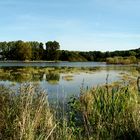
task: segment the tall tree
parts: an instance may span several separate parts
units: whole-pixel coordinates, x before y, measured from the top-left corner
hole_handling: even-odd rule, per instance
[[[30,42],[32,47],[32,60],[43,60],[44,58],[44,54],[45,52],[43,46],[44,46],[42,42],[41,43],[37,42]]]
[[[32,56],[32,49],[30,45],[30,43],[21,41],[17,41],[16,44],[16,48],[15,55],[17,56],[17,60],[31,60]]]
[[[56,41],[51,42],[53,41],[51,41],[47,41],[49,42],[45,43],[46,47],[46,59],[49,60],[58,60],[59,58],[59,52],[60,46],[58,42]]]

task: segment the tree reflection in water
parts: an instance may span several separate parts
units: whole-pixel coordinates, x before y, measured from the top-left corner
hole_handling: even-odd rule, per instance
[[[37,82],[45,80],[46,81],[49,83],[53,84],[57,84],[58,83],[60,78],[60,73],[56,70],[52,70],[52,72],[49,68],[49,70],[46,69],[41,71],[41,69],[37,68],[39,69],[33,68],[10,68],[12,69],[6,68],[1,68],[0,71],[0,80],[3,81],[8,81],[21,83],[26,82]]]

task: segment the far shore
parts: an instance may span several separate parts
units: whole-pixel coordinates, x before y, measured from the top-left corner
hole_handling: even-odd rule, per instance
[[[39,60],[33,60],[35,61],[31,60],[33,61],[27,60],[23,61],[17,60],[1,60],[0,63],[8,63],[6,62],[11,63],[15,63],[19,62],[26,63],[40,63],[38,62],[42,63],[47,62],[47,63],[51,63],[64,62],[99,62],[97,61],[63,61],[59,60],[53,61]],[[100,63],[107,63],[103,61],[104,62],[100,61]]]
[[[35,61],[37,60],[33,61],[28,61],[27,59],[27,61],[13,60],[5,60],[3,61],[4,60],[0,61],[0,63],[8,63],[6,62],[11,63],[15,63],[13,62],[17,63],[16,62],[28,63],[32,62],[30,63],[35,63],[42,62],[40,63],[45,62],[51,62],[49,63],[55,62],[53,63],[58,62],[70,62],[68,61],[58,61],[60,60],[56,61],[49,61],[41,60]]]
[[[76,62],[74,63],[79,62],[95,62],[95,63],[98,61],[60,61],[62,60],[50,61],[41,60],[35,61],[37,60],[33,61],[31,61],[25,60],[27,61],[13,60],[0,60],[0,63],[21,63],[19,62],[24,63],[54,63],[65,62],[72,63]],[[120,63],[116,64],[111,64],[110,62],[110,64],[106,62],[98,62],[101,63],[105,63],[107,65],[116,65],[129,66],[140,66],[140,62],[136,63],[128,64],[120,64],[122,63],[118,64]]]

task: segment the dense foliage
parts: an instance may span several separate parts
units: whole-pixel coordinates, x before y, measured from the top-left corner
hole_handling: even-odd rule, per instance
[[[13,41],[11,42],[0,42],[0,56],[1,60],[58,60],[58,51],[60,47],[59,43],[55,41],[54,42],[50,41],[46,43],[46,49],[44,49],[44,44],[40,42],[35,41],[29,42],[17,41]]]
[[[58,42],[54,41],[55,42],[50,41],[45,44],[46,46],[46,59],[49,60],[58,60],[59,58],[59,52],[60,46]]]
[[[53,61],[57,60],[66,61],[106,61],[111,62],[106,58],[119,57],[126,57],[124,58],[132,57],[132,56],[138,59],[140,59],[140,48],[138,49],[122,51],[107,52],[95,51],[84,52],[80,51],[74,51],[60,50],[60,44],[56,41],[49,41],[45,43],[45,46],[42,42],[32,41],[28,42],[20,41],[12,41],[10,42],[0,42],[0,59],[3,60],[23,60],[21,61],[30,60],[32,61],[37,60],[46,60],[50,61],[51,60]],[[127,62],[125,63],[128,63],[129,59]]]

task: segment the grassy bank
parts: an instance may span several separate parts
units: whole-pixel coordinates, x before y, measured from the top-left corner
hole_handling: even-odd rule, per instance
[[[87,90],[81,88],[81,92],[79,97],[72,97],[65,105],[60,107],[60,113],[50,107],[48,101],[46,93],[36,85],[32,85],[28,84],[22,85],[17,91],[13,91],[8,88],[1,85],[0,88],[0,139],[5,140],[18,140],[16,139],[25,140],[48,140],[46,139],[55,140],[83,140],[88,139],[92,140],[97,139],[111,139],[109,140],[118,139],[140,139],[140,99],[138,89],[137,91],[136,81],[131,81],[128,83],[123,82],[119,84],[109,85],[105,85],[101,87],[98,87]],[[65,107],[67,109],[65,111],[61,108]],[[57,115],[61,113],[64,115]]]

